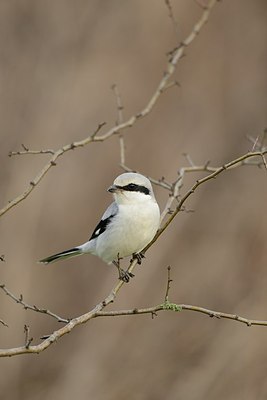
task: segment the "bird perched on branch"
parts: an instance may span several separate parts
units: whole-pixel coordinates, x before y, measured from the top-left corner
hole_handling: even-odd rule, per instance
[[[132,255],[137,258],[139,263],[142,256],[141,252],[154,237],[159,226],[160,220],[160,211],[154,195],[151,183],[147,177],[137,173],[123,173],[116,178],[112,186],[108,187],[108,191],[113,194],[114,202],[107,209],[87,242],[83,244],[40,260],[40,263],[49,264],[59,260],[73,257],[89,253],[97,256],[109,264],[112,263],[118,268],[119,274],[119,279],[128,282],[133,275],[131,272],[123,270],[120,266],[120,259]]]

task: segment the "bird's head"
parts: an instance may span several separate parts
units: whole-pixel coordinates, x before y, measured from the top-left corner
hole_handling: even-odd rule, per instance
[[[136,173],[123,173],[117,177],[114,181],[113,185],[108,188],[108,191],[112,193],[115,199],[118,204],[133,203],[141,202],[149,200],[154,199],[154,195],[151,183],[148,178],[140,174]]]

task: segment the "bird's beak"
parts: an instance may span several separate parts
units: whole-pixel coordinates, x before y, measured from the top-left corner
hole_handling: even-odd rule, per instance
[[[106,190],[111,193],[116,193],[119,189],[116,185],[113,185],[111,186]]]

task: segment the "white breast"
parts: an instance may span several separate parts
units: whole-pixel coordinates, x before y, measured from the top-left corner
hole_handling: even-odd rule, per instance
[[[156,202],[150,199],[147,203],[139,204],[123,204],[119,205],[119,211],[112,221],[109,225],[107,230],[98,239],[96,245],[96,254],[105,261],[109,263],[115,260],[119,257],[126,257],[139,252],[153,239],[159,226],[160,216],[159,208]]]

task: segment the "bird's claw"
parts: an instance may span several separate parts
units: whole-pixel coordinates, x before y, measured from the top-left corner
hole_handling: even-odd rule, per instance
[[[120,280],[127,283],[129,282],[130,278],[134,277],[134,274],[128,271],[123,270],[120,266],[120,260],[123,259],[119,257],[119,253],[118,255],[118,260],[113,260],[113,264],[117,267],[119,275],[119,280]]]
[[[145,257],[145,255],[141,252],[139,253],[134,253],[132,257],[131,262],[135,259],[137,259],[138,266],[139,265],[141,265],[143,257],[144,259]]]
[[[128,271],[122,270],[124,269],[120,269],[119,272],[119,280],[121,280],[126,283],[128,283],[130,279],[130,278],[134,277],[134,274]]]

